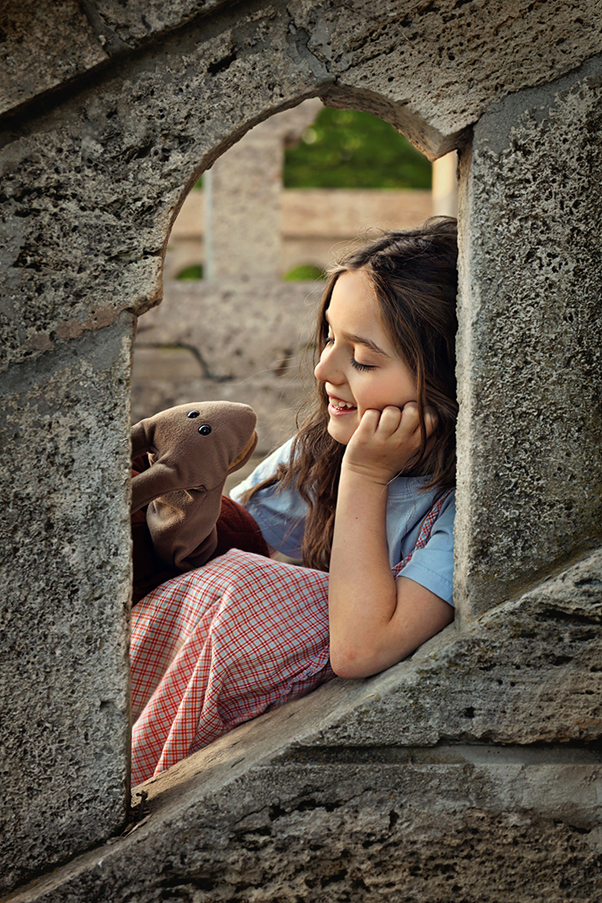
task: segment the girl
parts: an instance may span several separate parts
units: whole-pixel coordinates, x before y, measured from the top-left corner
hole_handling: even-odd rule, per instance
[[[349,256],[330,273],[318,318],[317,402],[295,438],[265,460],[233,494],[255,518],[271,550],[304,560],[305,569],[235,550],[159,587],[134,608],[131,649],[134,717],[132,779],[134,784],[166,768],[238,724],[305,693],[336,675],[352,679],[377,673],[404,658],[453,620],[452,593],[456,414],[454,356],[457,246],[455,220],[441,217],[414,231],[389,233]]]

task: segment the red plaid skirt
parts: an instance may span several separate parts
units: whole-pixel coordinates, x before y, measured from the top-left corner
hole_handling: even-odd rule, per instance
[[[286,702],[303,695],[335,676],[329,664],[328,574],[275,561],[254,554],[233,549],[199,569],[177,577],[160,586],[137,604],[132,613],[131,664],[133,718],[132,757],[132,785],[136,785],[207,745],[228,730]],[[425,546],[442,505],[441,499],[427,515],[415,548]],[[394,568],[395,577],[410,560],[411,554]]]

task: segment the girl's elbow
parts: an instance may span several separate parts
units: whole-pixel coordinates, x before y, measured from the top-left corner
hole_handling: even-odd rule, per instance
[[[331,646],[330,653],[330,663],[332,669],[337,676],[344,679],[358,679],[367,677],[378,672],[379,668],[374,666],[374,663],[368,660],[365,655],[360,651],[336,649]]]
[[[331,667],[337,676],[346,679],[354,679],[365,678],[379,673],[398,663],[413,652],[419,644],[415,643],[396,644],[394,648],[376,645],[374,648],[366,644],[356,645],[351,644],[346,646],[335,644],[331,640],[330,655]]]
[[[346,662],[331,658],[331,667],[337,677],[344,679],[355,679],[364,676],[356,673],[354,669]]]

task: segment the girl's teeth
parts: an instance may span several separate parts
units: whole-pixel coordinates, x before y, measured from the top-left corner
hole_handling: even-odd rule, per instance
[[[335,407],[342,409],[354,409],[355,407],[356,406],[346,403],[337,400],[331,399],[331,404]]]

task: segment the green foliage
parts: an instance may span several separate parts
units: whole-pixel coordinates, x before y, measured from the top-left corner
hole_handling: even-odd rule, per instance
[[[283,277],[285,281],[308,281],[325,280],[325,272],[319,267],[313,264],[302,264],[293,268],[287,273]]]
[[[184,268],[177,274],[176,279],[179,280],[199,280],[203,279],[203,266],[199,264],[195,264]]]
[[[365,112],[324,108],[319,114],[314,124],[307,129],[298,145],[285,151],[284,188],[402,188],[431,189],[431,163],[389,124]]]

